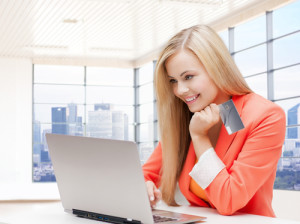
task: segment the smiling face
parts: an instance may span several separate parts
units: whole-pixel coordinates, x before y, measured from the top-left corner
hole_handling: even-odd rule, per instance
[[[172,86],[173,91],[174,95],[184,101],[188,105],[190,112],[197,112],[202,110],[211,103],[220,104],[230,99],[230,97],[224,93],[217,87],[213,81],[209,76],[206,70],[202,64],[199,60],[191,51],[182,49],[168,59],[165,64],[169,79]]]

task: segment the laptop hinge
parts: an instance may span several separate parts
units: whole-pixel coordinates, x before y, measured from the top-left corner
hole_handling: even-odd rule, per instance
[[[127,218],[123,218],[119,217],[106,215],[98,213],[89,212],[81,210],[76,209],[72,209],[72,212],[73,214],[83,218],[86,218],[100,221],[112,223],[121,224],[125,223],[132,224],[141,224],[141,221],[131,219]]]

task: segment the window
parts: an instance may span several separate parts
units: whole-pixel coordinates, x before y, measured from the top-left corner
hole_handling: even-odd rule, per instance
[[[234,56],[235,61],[239,68],[243,76],[245,76],[252,75],[268,71],[267,70],[267,59],[266,44],[262,45],[260,45],[256,47],[251,48],[247,50],[236,53]]]
[[[282,107],[285,111],[287,120],[286,127],[286,138],[284,143],[282,156],[278,164],[278,168],[274,188],[277,189],[300,190],[300,88],[300,58],[298,53],[300,50],[300,1],[293,3],[262,16],[233,28],[234,35],[234,46],[230,46],[230,49],[234,49],[233,55],[238,66],[250,87],[257,93],[273,101]]]
[[[274,89],[276,90],[274,93],[274,97],[276,100],[279,99],[288,98],[298,96],[299,98],[300,94],[300,88],[299,90],[300,84],[300,65],[296,65],[298,66],[294,66],[277,70],[274,71]]]
[[[300,45],[300,1],[297,1],[282,8],[278,9],[273,12],[273,37],[276,38],[273,43],[274,61],[273,81],[274,89],[274,99],[285,111],[287,120],[286,137],[281,158],[278,164],[278,168],[274,188],[279,189],[296,190],[300,190],[300,108],[300,71],[300,59],[299,55]]]
[[[280,68],[280,67],[292,65],[300,62],[300,54],[299,56],[300,48],[300,29],[299,32],[294,34],[289,35],[275,40],[273,45],[274,57],[274,68]]]
[[[143,163],[148,159],[152,152],[154,148],[155,141],[154,136],[156,132],[156,126],[154,114],[155,102],[154,103],[153,80],[154,66],[153,61],[139,68],[137,74],[136,85],[138,97],[137,96],[138,102],[136,102],[137,106],[138,119],[137,120],[137,131],[138,129],[137,141],[139,145],[139,148],[141,163]]]
[[[227,46],[228,49],[229,47],[229,39],[228,34],[229,36],[228,31],[229,30],[225,30],[223,31],[218,33],[221,38],[226,46]]]
[[[278,168],[274,188],[278,189],[295,190],[300,190],[300,97],[298,98],[289,99],[276,102],[285,110],[286,114],[287,121],[286,138],[284,144],[282,156],[278,164]]]
[[[300,2],[299,0],[295,2],[287,5],[273,12],[273,25],[274,23],[273,30],[273,36],[274,38],[300,30],[300,23],[299,14]]]
[[[266,98],[267,98],[267,74],[265,73],[263,74],[252,76],[246,77],[245,79],[250,88],[256,93]]]
[[[127,140],[134,140],[134,93],[133,82],[134,78],[133,69],[98,68],[94,67],[58,66],[35,65],[34,68],[33,90],[34,94],[33,98],[33,182],[50,182],[55,181],[51,160],[45,140],[45,133],[51,133],[108,138]]]
[[[237,51],[262,43],[266,41],[266,28],[265,30],[266,24],[266,19],[265,15],[249,21],[234,28],[234,50]]]

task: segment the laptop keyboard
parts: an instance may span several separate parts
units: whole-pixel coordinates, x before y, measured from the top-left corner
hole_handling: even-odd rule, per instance
[[[169,222],[173,221],[177,221],[179,219],[167,217],[157,215],[153,215],[154,223]]]

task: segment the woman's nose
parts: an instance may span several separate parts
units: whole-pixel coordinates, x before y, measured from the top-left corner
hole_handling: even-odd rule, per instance
[[[178,94],[183,94],[187,92],[188,92],[189,89],[186,85],[178,83]]]

